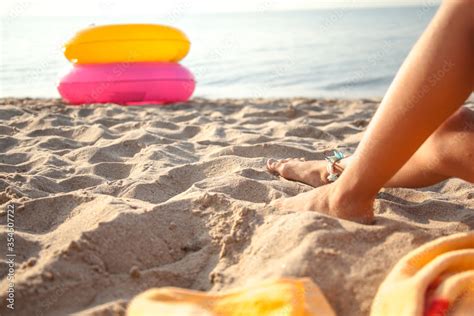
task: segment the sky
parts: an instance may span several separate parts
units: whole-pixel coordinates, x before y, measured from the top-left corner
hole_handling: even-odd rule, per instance
[[[257,12],[262,11],[285,10],[318,9],[323,8],[346,7],[396,6],[403,5],[425,5],[429,6],[438,5],[442,0],[331,0],[236,0],[232,1],[228,0],[1,0],[0,5],[0,15],[6,17],[31,16],[103,16],[132,15],[180,15],[206,13],[231,12]]]

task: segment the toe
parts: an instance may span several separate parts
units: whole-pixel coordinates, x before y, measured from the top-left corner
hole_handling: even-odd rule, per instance
[[[306,160],[303,158],[289,158],[285,159],[278,160],[274,159],[271,159],[267,160],[266,164],[267,168],[270,172],[281,176],[285,178],[292,179],[295,177],[294,170],[295,172],[295,167],[298,167],[298,165],[294,163],[297,163],[303,162]]]
[[[274,209],[275,210],[279,210],[283,208],[283,206],[284,198],[281,198],[273,200],[269,203],[269,207]]]
[[[275,167],[275,162],[276,164],[277,160],[270,158],[272,159],[268,159],[266,163],[267,169],[271,171],[274,171]]]
[[[293,160],[298,160],[295,158],[288,158],[284,159],[279,159],[281,160],[271,159],[267,160],[266,166],[267,164],[267,169],[272,172],[277,173],[281,175],[283,171],[284,166],[289,162]]]

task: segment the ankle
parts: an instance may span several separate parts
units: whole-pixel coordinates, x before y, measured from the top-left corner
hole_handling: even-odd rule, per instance
[[[338,180],[332,186],[332,191],[329,202],[330,204],[330,208],[336,212],[338,217],[364,223],[372,223],[374,215],[373,210],[373,205],[375,200],[375,196],[362,196],[358,190],[351,190],[350,188],[342,186]]]
[[[329,172],[328,172],[326,167],[325,166],[317,170],[313,170],[312,173],[312,177],[319,178],[320,183],[324,185],[326,185],[332,183],[328,180]]]
[[[341,171],[345,169],[346,169],[353,159],[354,156],[352,155],[350,156],[348,156],[344,158],[339,162],[339,166],[341,167]]]
[[[346,169],[352,159],[352,156],[348,156],[344,158],[335,163],[332,168],[334,173],[340,177],[345,169]],[[321,181],[322,183],[327,184],[332,183],[329,179],[330,173],[328,170],[329,166],[327,163],[326,165],[321,171],[320,169]]]

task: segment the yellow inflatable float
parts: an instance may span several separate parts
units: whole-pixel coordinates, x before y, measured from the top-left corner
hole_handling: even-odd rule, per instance
[[[69,61],[79,64],[89,64],[125,62],[178,62],[186,56],[190,48],[190,42],[186,35],[181,31],[172,27],[154,24],[124,24],[120,25],[93,26],[79,32],[68,42],[64,46],[64,54]]]

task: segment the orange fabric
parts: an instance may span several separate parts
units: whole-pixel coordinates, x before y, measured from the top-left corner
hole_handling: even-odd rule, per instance
[[[380,286],[372,305],[371,316],[463,316],[474,315],[474,233],[463,233],[437,239],[414,250],[400,260]],[[334,312],[317,285],[307,278],[299,279],[283,279],[266,281],[259,284],[221,293],[207,293],[176,288],[151,289],[135,297],[130,304],[127,312],[127,316],[149,316],[154,315],[187,316],[195,315],[212,316],[335,316]]]
[[[371,316],[397,316],[401,315],[412,316],[461,316],[474,315],[474,233],[463,233],[437,239],[422,246],[402,258],[389,274],[379,288],[372,306]]]
[[[127,316],[145,316],[158,315],[181,316],[201,315],[206,316],[335,316],[334,312],[318,287],[308,278],[301,279],[283,279],[266,281],[256,285],[220,293],[207,293],[170,287],[170,288],[151,289],[135,297],[130,304],[127,312]]]

